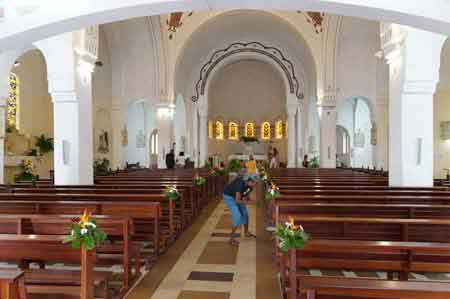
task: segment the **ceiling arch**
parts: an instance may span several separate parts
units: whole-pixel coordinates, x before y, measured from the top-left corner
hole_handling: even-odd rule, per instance
[[[445,0],[435,0],[431,6],[429,2],[421,0],[397,1],[375,0],[362,4],[360,0],[325,0],[319,1],[265,0],[244,0],[138,0],[128,1],[118,0],[98,1],[84,0],[67,2],[62,0],[58,2],[47,0],[34,3],[32,9],[26,9],[31,2],[24,0],[7,1],[3,23],[0,26],[0,50],[13,48],[52,36],[94,25],[108,23],[136,17],[154,15],[179,11],[209,10],[246,9],[275,10],[304,10],[323,11],[329,13],[395,23],[407,25],[450,35],[450,15],[446,12],[450,11],[450,2]]]

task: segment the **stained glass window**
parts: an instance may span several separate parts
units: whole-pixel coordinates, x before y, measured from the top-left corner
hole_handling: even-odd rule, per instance
[[[278,139],[282,139],[283,137],[283,123],[280,119],[279,121],[276,121],[275,126],[275,138]]]
[[[269,140],[271,137],[270,127],[271,127],[269,122],[263,122],[261,126],[261,139]]]
[[[209,139],[213,138],[213,123],[212,121],[208,121],[208,138],[211,138]]]
[[[229,129],[228,127],[229,135],[228,133],[229,137],[227,137],[231,140],[238,140],[238,127],[237,123],[233,122],[229,122]]]
[[[9,82],[9,96],[7,104],[7,126],[10,128],[14,128],[19,129],[18,127],[19,121],[18,123],[19,101],[19,87],[20,85],[19,80],[16,74],[12,73],[10,73]]]
[[[220,121],[216,121],[216,126],[215,131],[216,139],[223,140],[224,138],[224,132],[223,123]]]
[[[254,124],[252,123],[246,123],[245,126],[245,136],[248,137],[253,137],[255,136],[254,131]]]

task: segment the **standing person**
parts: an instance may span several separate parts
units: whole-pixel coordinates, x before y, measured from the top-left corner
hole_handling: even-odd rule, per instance
[[[257,165],[253,155],[250,155],[249,158],[249,160],[245,162],[245,166],[247,171],[247,174],[257,174]]]
[[[243,226],[244,230],[245,237],[250,238],[255,238],[255,235],[249,232],[248,223],[249,222],[248,215],[248,211],[246,205],[249,203],[248,198],[249,194],[252,192],[253,188],[256,184],[257,179],[256,175],[252,174],[248,174],[243,177],[239,176],[226,186],[225,185],[223,197],[226,204],[230,212],[232,220],[232,229],[229,243],[234,246],[238,246],[239,242],[234,238],[237,229]]]
[[[167,169],[174,169],[175,165],[175,156],[174,151],[172,148],[169,153],[166,156],[166,165]]]
[[[304,157],[302,164],[304,168],[308,168],[309,165],[308,156],[309,155],[305,154]]]
[[[180,152],[178,157],[176,161],[176,164],[177,168],[184,168],[185,166],[186,158],[184,154],[184,152]]]

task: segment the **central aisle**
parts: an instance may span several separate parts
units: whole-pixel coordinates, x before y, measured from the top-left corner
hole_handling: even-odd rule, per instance
[[[256,241],[252,239],[241,238],[239,248],[232,246],[228,243],[231,224],[229,213],[224,203],[220,202],[194,239],[180,257],[175,265],[160,285],[151,298],[156,299],[207,299],[211,298],[220,299],[256,298]],[[250,229],[255,232],[256,226],[255,207],[249,207]]]

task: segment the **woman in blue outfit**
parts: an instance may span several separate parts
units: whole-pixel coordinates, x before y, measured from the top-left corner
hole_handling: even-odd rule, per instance
[[[256,236],[249,232],[248,225],[248,211],[246,206],[249,202],[248,196],[253,189],[256,184],[257,176],[253,174],[249,174],[242,177],[241,175],[227,185],[224,190],[224,200],[227,206],[230,211],[232,219],[232,230],[230,240],[230,244],[238,247],[239,243],[234,237],[237,230],[239,228],[242,226],[244,227],[244,232],[246,237],[254,237]]]

